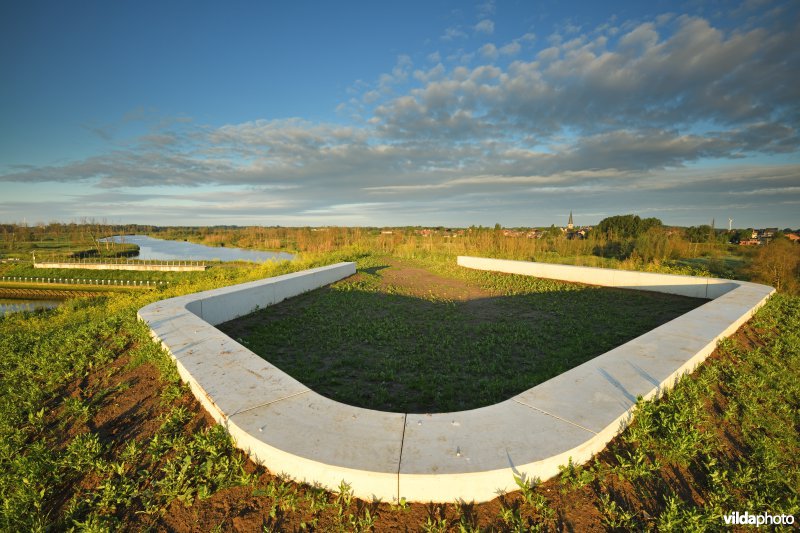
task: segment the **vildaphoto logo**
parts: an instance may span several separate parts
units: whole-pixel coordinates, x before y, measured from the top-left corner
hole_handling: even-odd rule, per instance
[[[746,512],[742,513],[735,511],[723,516],[724,521],[726,525],[753,525],[757,527],[764,525],[792,525],[796,522],[793,515],[787,515],[781,514],[771,515],[767,513],[753,514]]]

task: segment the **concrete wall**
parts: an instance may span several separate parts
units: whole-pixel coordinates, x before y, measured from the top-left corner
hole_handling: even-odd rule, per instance
[[[459,265],[467,268],[533,276],[543,278],[602,286],[661,292],[691,297],[712,299],[734,289],[738,282],[711,278],[608,269],[496,259],[465,256],[459,256],[457,260]]]
[[[719,340],[735,332],[774,291],[771,287],[742,282],[469,257],[458,257],[461,266],[616,287],[646,289],[714,300],[629,342],[501,403],[468,411],[435,414],[389,413],[358,408],[324,398],[217,330],[212,326],[356,273],[354,263],[344,263],[157,302],[141,309],[138,316],[150,325],[153,337],[171,353],[181,376],[214,419],[227,427],[237,445],[272,471],[334,490],[342,480],[351,484],[356,497],[367,499],[451,502],[455,500],[488,501],[500,491],[516,490],[514,475],[546,479],[557,474],[559,465],[585,462],[602,449],[629,421],[638,396],[650,398],[660,395],[711,353]]]

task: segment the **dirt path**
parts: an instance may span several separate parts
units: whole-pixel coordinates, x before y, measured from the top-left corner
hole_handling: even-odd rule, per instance
[[[393,287],[401,288],[404,294],[420,297],[426,297],[433,295],[442,299],[465,302],[466,301],[489,298],[498,295],[457,279],[443,277],[422,268],[417,267],[397,259],[387,258],[387,268],[380,270],[382,289]]]

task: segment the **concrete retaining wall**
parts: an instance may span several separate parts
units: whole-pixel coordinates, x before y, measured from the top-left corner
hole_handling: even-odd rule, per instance
[[[682,374],[690,371],[711,353],[719,340],[733,333],[775,291],[770,287],[744,282],[468,257],[458,257],[461,266],[608,286],[641,289],[714,299],[708,303],[629,342],[501,403],[468,411],[434,414],[390,413],[357,408],[322,397],[212,326],[356,273],[354,263],[344,263],[157,302],[141,309],[138,316],[150,325],[153,334],[175,359],[178,371],[213,418],[227,427],[238,446],[272,471],[334,490],[343,479],[352,485],[356,497],[367,499],[451,502],[455,500],[488,501],[500,491],[516,490],[514,475],[546,479],[558,473],[559,464],[586,462],[628,423],[638,395],[649,399],[670,388]]]
[[[728,280],[681,275],[676,275],[564,265],[463,256],[457,258],[458,265],[468,268],[532,276],[594,285],[659,292],[691,297],[713,299],[737,287],[740,282]]]

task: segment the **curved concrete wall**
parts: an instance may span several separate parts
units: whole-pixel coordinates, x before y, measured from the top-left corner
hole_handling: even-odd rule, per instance
[[[209,413],[229,430],[237,445],[273,472],[335,489],[343,479],[351,484],[356,496],[367,499],[451,502],[455,500],[486,501],[496,497],[498,490],[515,491],[514,474],[545,479],[557,474],[559,465],[584,462],[601,450],[627,423],[638,396],[649,398],[672,386],[680,375],[691,370],[711,353],[719,340],[735,332],[775,289],[745,282],[459,256],[459,266],[616,287],[665,292],[714,299],[708,303],[629,342],[501,403],[469,411],[436,414],[390,413],[357,408],[322,397],[212,326],[354,274],[355,263],[343,263],[157,302],[140,309],[139,314],[174,359],[180,374]]]

